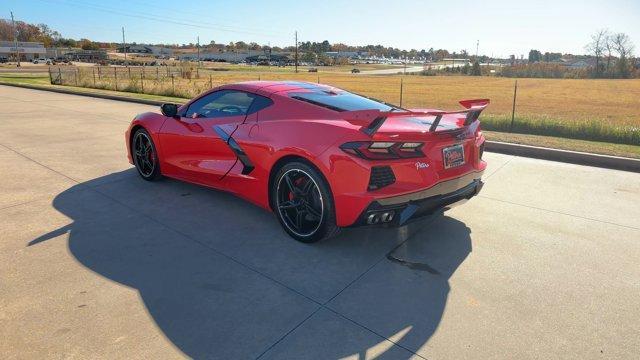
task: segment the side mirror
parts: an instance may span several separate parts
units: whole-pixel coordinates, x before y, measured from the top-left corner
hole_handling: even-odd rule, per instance
[[[164,116],[171,117],[176,117],[177,115],[178,110],[178,106],[175,104],[170,103],[166,103],[161,105],[161,111]]]

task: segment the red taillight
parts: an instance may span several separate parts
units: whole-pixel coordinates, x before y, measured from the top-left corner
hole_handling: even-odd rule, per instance
[[[422,150],[423,143],[417,142],[376,142],[365,141],[361,142],[349,142],[339,146],[342,150],[350,154],[358,156],[366,159],[375,160],[410,158],[424,157]]]

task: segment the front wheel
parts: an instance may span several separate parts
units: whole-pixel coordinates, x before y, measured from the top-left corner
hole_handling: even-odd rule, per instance
[[[134,134],[131,146],[131,150],[135,166],[138,172],[143,179],[150,181],[158,180],[161,176],[158,156],[157,153],[156,148],[150,135],[145,129],[139,128]]]
[[[334,202],[328,185],[320,173],[309,165],[299,162],[291,162],[280,168],[276,175],[272,187],[273,208],[279,221],[286,232],[296,240],[307,243],[313,243],[336,235],[340,228],[336,224]]]

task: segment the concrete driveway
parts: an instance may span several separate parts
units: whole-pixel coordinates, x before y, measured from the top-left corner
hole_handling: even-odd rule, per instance
[[[295,359],[372,358],[405,359],[567,358],[572,359],[637,358],[640,348],[640,174],[629,173],[486,153],[489,165],[482,194],[456,209],[408,228],[347,230],[340,237],[315,245],[299,244],[286,236],[272,215],[231,195],[171,180],[151,184],[141,180],[126,160],[123,133],[131,117],[140,112],[157,110],[149,106],[0,86],[0,358],[144,358]]]

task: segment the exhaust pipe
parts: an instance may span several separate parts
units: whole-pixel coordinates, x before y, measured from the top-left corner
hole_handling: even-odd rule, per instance
[[[372,225],[380,223],[387,223],[393,220],[394,218],[395,212],[393,211],[385,211],[387,212],[372,213],[367,216],[367,224]]]

